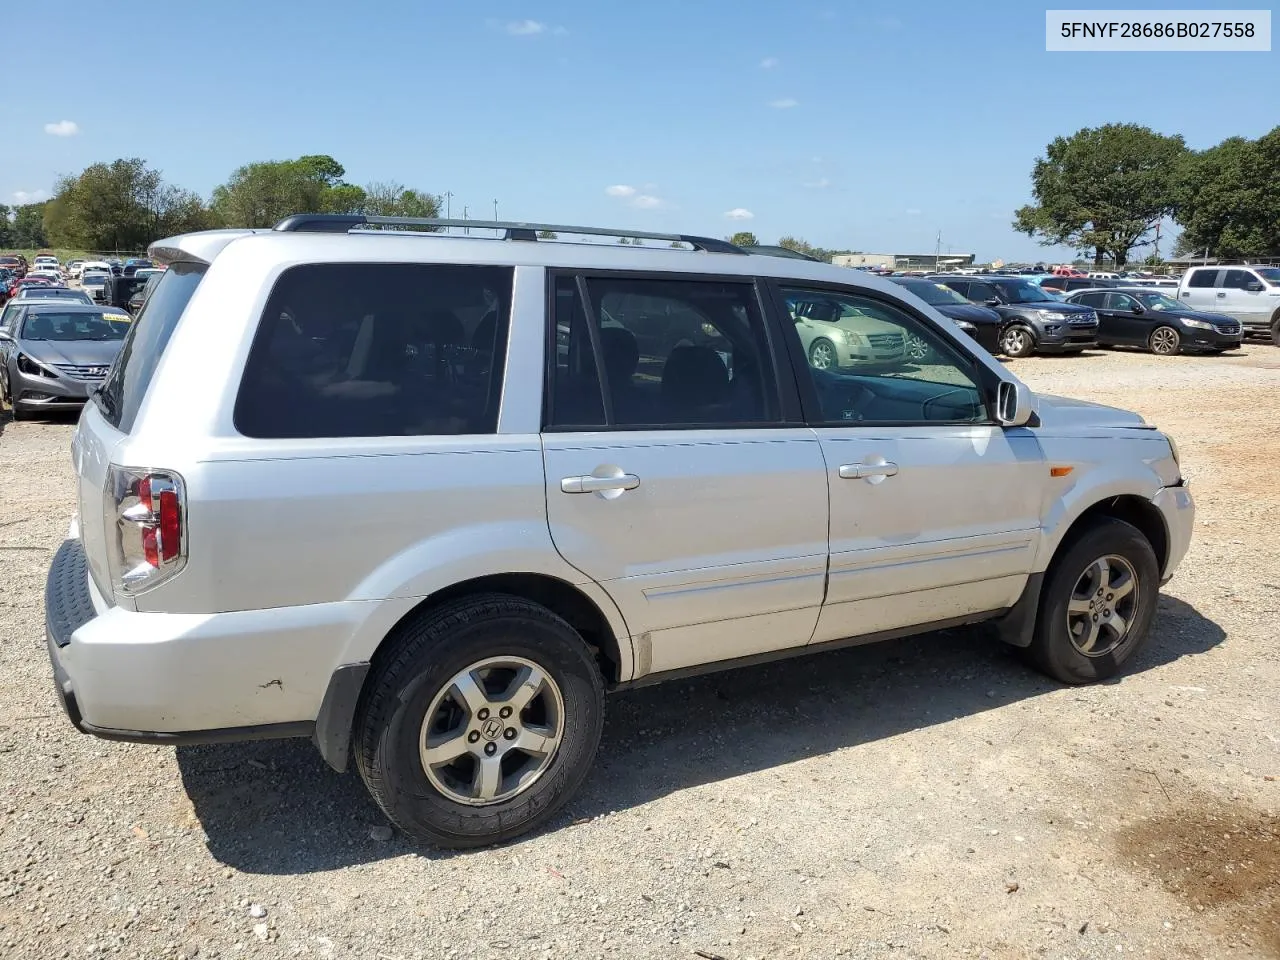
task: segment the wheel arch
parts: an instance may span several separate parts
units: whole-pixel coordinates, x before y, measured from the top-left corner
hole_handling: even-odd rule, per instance
[[[471,596],[501,594],[522,598],[541,605],[562,618],[581,634],[592,654],[606,686],[614,685],[631,677],[634,668],[629,635],[617,629],[601,605],[580,586],[544,573],[519,572],[482,575],[448,585],[421,599],[406,610],[382,633],[367,660],[339,665],[332,674],[317,716],[313,740],[325,761],[337,771],[345,772],[350,758],[352,730],[356,709],[372,669],[381,657],[387,655],[404,625],[445,604]]]

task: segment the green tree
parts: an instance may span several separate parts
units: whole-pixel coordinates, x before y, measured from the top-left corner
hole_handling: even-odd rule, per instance
[[[758,246],[759,242],[755,234],[749,231],[739,231],[728,238],[728,242],[738,246]]]
[[[44,221],[45,211],[48,201],[23,205],[13,208],[13,220],[10,229],[10,241],[15,249],[38,249],[48,246],[44,230]]]
[[[365,199],[362,212],[368,215],[416,218],[438,218],[440,214],[440,198],[435,195],[408,188],[397,182],[373,182],[364,188]]]
[[[11,231],[10,208],[6,205],[0,203],[0,250],[11,246]]]
[[[199,197],[193,193],[165,182],[160,172],[149,168],[140,157],[90,165],[79,176],[64,176],[57,184],[54,198],[46,204],[43,214],[43,228],[53,245],[94,250],[139,250],[158,237],[206,228],[210,221],[208,212]]]
[[[342,181],[345,170],[335,159],[326,155],[308,155],[294,160],[255,162],[237,168],[226,183],[214,188],[211,205],[219,220],[229,227],[269,227],[294,213],[354,213],[362,210],[366,201],[365,190]]]
[[[1097,264],[1108,254],[1122,267],[1134,247],[1143,245],[1157,223],[1173,211],[1175,200],[1175,177],[1187,150],[1181,136],[1164,136],[1146,127],[1133,124],[1110,124],[1095,128],[1084,128],[1069,137],[1058,137],[1046,147],[1046,156],[1037,159],[1032,173],[1032,191],[1035,202],[1016,211],[1013,228],[1037,239],[1044,245],[1065,245],[1090,253]]]
[[[815,246],[802,239],[789,236],[780,237],[777,245],[806,255],[821,261],[829,263],[835,251]]]
[[[537,235],[538,239],[543,240],[553,240],[558,238],[558,234],[550,230],[545,229],[537,231]]]
[[[1176,190],[1177,206],[1176,218],[1183,227],[1178,249],[1183,254],[1208,250],[1212,256],[1227,257],[1280,256],[1280,126],[1255,141],[1234,136],[1213,147],[1187,156],[1178,173]]]

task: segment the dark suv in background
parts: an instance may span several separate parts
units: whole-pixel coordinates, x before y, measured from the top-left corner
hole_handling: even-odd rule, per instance
[[[1000,351],[1000,336],[1003,322],[999,314],[990,308],[973,303],[951,288],[937,280],[903,276],[890,279],[935,308],[940,313],[953,320],[985,349],[993,355]]]
[[[1098,320],[1095,309],[1059,301],[1029,279],[1012,276],[959,276],[941,275],[934,278],[973,302],[987,306],[999,314],[1003,322],[1000,344],[1002,352],[1011,357],[1026,357],[1036,352],[1051,353],[1076,353],[1097,344]]]

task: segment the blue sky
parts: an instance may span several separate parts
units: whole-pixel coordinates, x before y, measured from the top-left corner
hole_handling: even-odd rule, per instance
[[[932,251],[940,230],[944,249],[1012,260],[1056,255],[1009,228],[1013,210],[1028,200],[1031,164],[1054,136],[1105,122],[1133,120],[1203,148],[1231,135],[1258,136],[1280,122],[1278,53],[1046,53],[1043,5],[1011,1],[887,3],[799,0],[783,3],[651,0],[646,3],[391,0],[354,5],[325,0],[271,4],[224,0],[135,11],[120,28],[71,8],[46,26],[56,35],[40,42],[4,42],[4,74],[27,93],[9,103],[0,151],[0,203],[47,196],[57,176],[121,156],[142,156],[171,181],[206,195],[241,163],[328,152],[345,165],[350,182],[389,180],[437,193],[451,190],[454,215],[491,216],[495,197],[504,218],[720,234],[751,228],[765,243],[791,233],[823,246],[882,252]],[[106,35],[125,48],[103,52]]]

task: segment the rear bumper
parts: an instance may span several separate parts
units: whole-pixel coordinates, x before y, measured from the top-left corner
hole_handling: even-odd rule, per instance
[[[348,602],[219,614],[139,613],[108,605],[90,584],[84,550],[78,539],[67,539],[57,552],[48,575],[45,597],[47,646],[59,699],[72,723],[81,731],[111,739],[179,744],[301,736],[311,736],[333,672],[356,625],[367,612],[368,602]]]
[[[1161,574],[1162,583],[1170,579],[1188,550],[1193,530],[1195,515],[1195,504],[1185,480],[1176,486],[1162,488],[1152,501],[1163,517],[1168,535],[1168,553]]]

